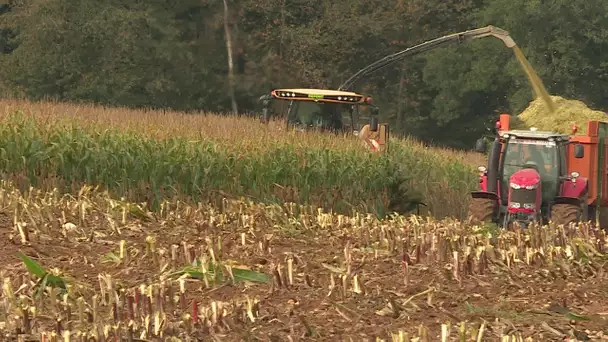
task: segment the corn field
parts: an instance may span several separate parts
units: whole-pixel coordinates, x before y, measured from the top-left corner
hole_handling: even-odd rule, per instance
[[[191,114],[103,108],[90,106],[58,104],[50,102],[34,103],[14,101],[3,101],[4,114],[0,116],[0,169],[4,179],[13,181],[25,192],[30,186],[49,190],[55,188],[73,192],[85,184],[101,185],[116,197],[146,203],[155,210],[164,198],[219,204],[224,197],[270,203],[292,202],[323,207],[338,213],[370,212],[382,217],[394,211],[406,213],[414,209],[418,201],[427,205],[422,211],[438,218],[449,217],[464,218],[470,190],[475,187],[476,178],[473,167],[484,161],[482,157],[454,151],[427,148],[415,141],[394,139],[386,157],[370,154],[356,138],[311,132],[301,133],[287,131],[277,122],[268,127],[250,118],[239,118],[210,114]]]

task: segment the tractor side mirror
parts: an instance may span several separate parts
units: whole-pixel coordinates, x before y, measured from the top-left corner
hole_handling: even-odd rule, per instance
[[[479,153],[485,153],[486,151],[486,144],[484,139],[482,138],[481,138],[477,140],[475,146],[475,151]]]
[[[378,118],[376,117],[372,117],[370,120],[370,131],[374,132],[378,131]]]
[[[584,157],[584,147],[582,144],[578,143],[574,146],[574,156],[576,159],[580,159]]]

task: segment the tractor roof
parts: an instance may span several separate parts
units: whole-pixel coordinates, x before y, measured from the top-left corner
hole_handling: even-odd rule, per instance
[[[560,133],[547,131],[527,130],[510,130],[508,131],[504,131],[500,132],[501,137],[506,135],[513,136],[519,138],[544,140],[552,138],[558,140],[568,140],[570,135]]]
[[[371,102],[371,98],[365,96],[354,92],[323,89],[303,89],[276,89],[271,92],[271,96],[274,98],[283,100],[308,101],[353,104],[366,104]]]

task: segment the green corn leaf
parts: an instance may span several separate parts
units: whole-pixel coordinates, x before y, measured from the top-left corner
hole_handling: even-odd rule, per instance
[[[52,287],[58,287],[64,290],[68,289],[66,287],[66,285],[64,279],[58,276],[50,274],[48,274],[46,275],[47,279],[47,284]]]
[[[584,321],[591,320],[588,317],[572,313],[573,312],[568,312],[567,316],[568,316],[569,319],[576,320],[586,320]]]
[[[38,284],[39,286],[37,291],[36,292],[37,297],[43,296],[42,295],[47,285],[48,279],[47,275],[43,276]]]
[[[40,278],[43,278],[47,273],[37,262],[28,257],[20,251],[18,254],[25,265],[27,269],[31,274],[35,275]]]
[[[232,268],[232,272],[234,276],[236,282],[243,281],[255,282],[264,283],[270,283],[270,278],[267,274],[260,272],[255,271],[246,269]]]
[[[238,268],[232,268],[232,273],[236,282],[247,281],[251,282],[266,283],[270,283],[270,277],[264,273],[246,269]],[[203,273],[201,272],[200,267],[187,266],[179,270],[171,273],[168,277],[179,277],[188,274],[192,278],[199,279],[203,279]],[[225,278],[221,268],[217,268],[210,265],[208,268],[208,280],[215,278],[216,280],[220,281]]]

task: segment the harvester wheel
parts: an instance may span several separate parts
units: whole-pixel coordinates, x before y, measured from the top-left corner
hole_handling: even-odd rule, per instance
[[[495,200],[486,198],[471,198],[469,206],[468,215],[471,223],[475,224],[487,222],[491,222],[493,219],[496,204]]]
[[[554,204],[551,209],[551,220],[557,225],[564,225],[565,228],[572,222],[576,223],[578,219],[579,213],[581,208],[578,206],[570,204]]]

